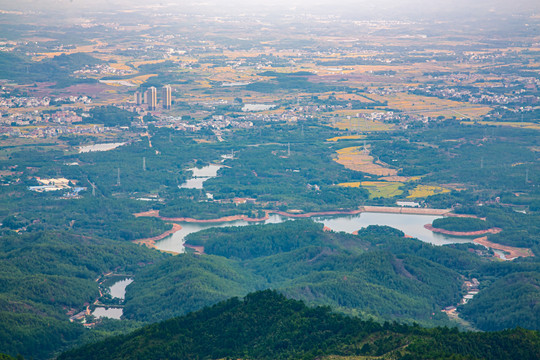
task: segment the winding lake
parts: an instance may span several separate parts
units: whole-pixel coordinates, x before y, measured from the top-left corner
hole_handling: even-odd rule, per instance
[[[430,224],[435,220],[443,216],[409,214],[380,213],[366,213],[355,215],[346,215],[322,217],[315,217],[311,219],[322,224],[335,231],[341,231],[351,233],[365,227],[372,225],[387,225],[398,229],[402,231],[407,235],[417,238],[422,241],[437,245],[441,245],[455,243],[468,243],[473,241],[469,238],[460,238],[431,232],[423,227],[426,224]],[[241,220],[237,221],[220,223],[191,223],[181,222],[182,229],[170,236],[156,243],[156,247],[161,250],[181,253],[185,251],[184,245],[184,239],[188,234],[214,227],[241,226],[274,223],[278,223],[291,219],[283,216],[272,214],[267,221],[254,223]]]
[[[201,168],[194,168],[188,169],[193,172],[192,178],[187,180],[186,182],[179,186],[180,188],[193,189],[203,189],[203,183],[209,179],[217,176],[217,172],[224,166],[220,165],[216,165],[212,164]]]

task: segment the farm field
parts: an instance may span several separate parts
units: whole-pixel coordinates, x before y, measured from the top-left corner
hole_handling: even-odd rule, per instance
[[[477,123],[477,124],[486,125],[497,126],[517,128],[527,129],[540,130],[540,124],[538,123],[524,122],[507,122],[487,121],[463,121],[460,123],[470,125]]]
[[[411,190],[410,189],[410,194],[406,197],[409,198],[424,198],[430,196],[441,194],[449,193],[451,191],[450,190],[439,186],[425,185],[418,185],[417,187]]]
[[[340,136],[327,139],[326,141],[331,142],[336,142],[342,140],[352,140],[363,139],[367,136],[363,135],[347,135],[345,136]]]
[[[484,106],[480,106],[446,99],[441,99],[434,97],[423,96],[405,93],[397,93],[383,96],[374,94],[370,94],[370,97],[381,102],[388,101],[388,107],[392,109],[397,109],[406,112],[416,112],[414,111],[430,113],[431,112],[443,111],[447,109],[455,109],[461,111],[466,111],[467,108],[475,108],[473,109],[481,108],[484,110],[490,109]]]
[[[391,129],[391,125],[376,121],[358,118],[352,118],[350,119],[342,119],[335,122],[333,126],[341,130],[348,130],[362,132],[376,132],[387,131]]]
[[[360,187],[364,188],[369,191],[369,198],[372,199],[381,197],[384,198],[389,198],[402,195],[404,191],[400,189],[404,184],[400,182],[376,181],[364,181],[362,182],[355,182],[341,183],[337,186],[346,187]]]
[[[338,156],[335,161],[349,169],[362,172],[373,175],[380,176],[392,176],[397,175],[397,170],[383,166],[386,164],[375,163],[373,157],[359,147],[349,147],[337,151]]]

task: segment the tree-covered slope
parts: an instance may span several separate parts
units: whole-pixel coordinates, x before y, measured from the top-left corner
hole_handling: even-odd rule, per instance
[[[86,65],[90,66],[103,63],[103,61],[95,58],[85,53],[63,54],[56,56],[51,59],[45,59],[41,61],[32,61],[31,59],[3,51],[0,55],[0,78],[13,80],[21,84],[37,82],[56,82],[58,86],[68,86],[78,82],[94,82],[97,80],[89,79],[78,79],[72,76],[74,71],[82,69]]]
[[[159,321],[178,314],[183,314],[201,309],[203,307],[234,296],[242,296],[249,292],[260,288],[261,279],[243,270],[237,262],[221,257],[211,256],[199,257],[192,255],[180,255],[150,267],[139,273],[135,282],[131,284],[126,294],[126,306],[124,313],[125,318],[146,321]]]
[[[297,221],[275,224],[271,226],[243,227],[216,228],[208,230],[199,234],[193,234],[190,238],[189,243],[193,245],[204,245],[206,253],[222,256],[229,258],[245,260],[287,252],[311,245],[320,245],[332,243],[329,237],[321,236],[322,224],[316,224],[308,220]]]
[[[38,359],[48,358],[56,351],[72,344],[85,334],[82,325],[69,322],[67,312],[72,309],[80,311],[86,303],[92,303],[99,295],[95,279],[104,273],[116,270],[136,272],[139,268],[167,257],[151,250],[128,243],[98,238],[78,236],[61,232],[47,232],[28,234],[17,234],[13,232],[4,232],[1,237],[0,246],[0,350],[12,355],[20,354]]]
[[[496,333],[463,333],[445,328],[425,329],[397,324],[381,324],[333,313],[327,307],[309,308],[301,302],[287,299],[271,290],[247,295],[243,300],[234,298],[197,312],[145,327],[131,334],[112,338],[61,354],[58,360],[98,359],[102,360],[117,359],[218,359],[223,358],[250,359],[320,359],[330,355],[339,355],[352,358],[359,355],[398,359],[537,359],[540,351],[540,336],[538,332],[520,329]]]
[[[299,220],[261,226],[212,229],[190,235],[187,242],[205,246],[205,256],[183,254],[147,268],[140,272],[134,283],[127,289],[125,315],[129,319],[147,321],[163,320],[170,317],[181,315],[232,296],[242,296],[254,290],[271,288],[314,305],[327,305],[349,314],[367,314],[381,320],[399,320],[433,325],[449,323],[446,317],[440,310],[444,307],[458,303],[461,295],[462,276],[450,266],[447,253],[453,251],[466,257],[471,256],[467,252],[437,247],[404,237],[401,232],[385,228],[373,227],[358,236],[349,234],[324,231],[322,225],[309,220]]]
[[[432,222],[433,227],[450,231],[465,232],[471,232],[476,231],[485,230],[489,228],[489,224],[485,221],[481,219],[464,217],[448,217],[444,218],[436,219]]]
[[[540,329],[540,274],[537,270],[536,272],[522,272],[510,274],[499,279],[486,289],[482,291],[470,301],[467,305],[462,307],[460,311],[466,319],[473,321],[481,330],[492,331],[520,326],[532,329]]]

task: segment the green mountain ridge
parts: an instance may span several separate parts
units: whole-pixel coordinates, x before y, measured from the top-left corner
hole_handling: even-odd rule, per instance
[[[267,290],[249,294],[242,300],[234,298],[187,315],[144,327],[130,334],[111,338],[70,351],[59,356],[57,360],[172,359],[323,359],[330,355],[339,355],[344,357],[373,356],[383,359],[537,359],[540,354],[540,334],[536,331],[519,329],[490,333],[459,332],[455,329],[443,328],[427,329],[395,323],[380,324],[373,321],[364,321],[356,317],[349,317],[331,312],[328,307],[309,308],[302,302],[288,299],[276,292]]]
[[[450,249],[437,247],[404,237],[402,232],[389,228],[371,227],[357,235],[323,231],[323,225],[309,220],[296,220],[279,224],[211,229],[190,235],[187,243],[205,245],[205,255],[182,254],[146,268],[141,271],[133,284],[127,288],[124,316],[128,319],[142,321],[158,321],[199,309],[234,296],[243,296],[255,290],[276,289],[291,297],[303,300],[312,305],[328,305],[349,314],[367,314],[379,320],[416,321],[424,325],[450,325],[449,319],[439,310],[446,306],[457,304],[461,297],[462,276],[450,266],[444,264],[445,252],[463,259],[475,256],[461,251],[456,254]],[[426,258],[421,249],[434,259]]]
[[[497,262],[474,253],[475,244],[436,246],[414,239],[405,238],[401,231],[387,227],[373,226],[360,230],[357,235],[324,231],[322,225],[309,220],[296,220],[283,223],[242,227],[214,228],[189,235],[186,240],[188,244],[204,246],[205,255],[182,254],[147,267],[139,272],[134,283],[127,288],[124,315],[126,319],[141,321],[159,321],[184,314],[235,296],[243,296],[255,290],[275,289],[289,297],[304,301],[309,305],[324,305],[346,314],[368,316],[378,321],[416,322],[424,326],[454,326],[441,309],[457,305],[466,293],[464,279],[480,279],[482,300],[458,307],[478,329],[487,331],[502,330],[518,326],[538,330],[539,315],[535,300],[540,292],[531,280],[537,264],[534,258],[503,262]],[[503,289],[512,297],[502,296],[500,282],[506,277],[516,280]],[[505,321],[497,324],[496,316],[503,316]]]

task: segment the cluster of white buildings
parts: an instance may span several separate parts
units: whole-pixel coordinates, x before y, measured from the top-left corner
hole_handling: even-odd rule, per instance
[[[58,111],[54,113],[50,114],[44,114],[42,115],[42,119],[47,122],[51,122],[63,124],[69,124],[77,122],[81,122],[83,120],[81,116],[77,115],[75,112],[71,111],[67,110],[69,111]]]
[[[122,76],[132,74],[135,70],[127,69],[118,69],[110,66],[106,64],[97,64],[99,65],[89,66],[87,65],[82,69],[74,71],[74,74],[97,74],[102,75],[109,74]]]
[[[12,96],[8,97],[0,97],[0,108],[28,108],[45,107],[49,106],[52,102],[63,103],[72,103],[91,104],[92,99],[86,96],[73,96],[57,97],[53,98],[45,96],[46,97],[21,97]]]
[[[44,126],[36,126],[29,128],[21,128],[9,126],[0,126],[0,135],[4,135],[16,137],[41,138],[57,137],[57,136],[69,134],[87,135],[94,134],[99,134],[105,132],[105,127],[95,125],[89,126],[76,126],[62,125],[50,126],[46,125]]]
[[[465,101],[475,104],[495,104],[502,105],[514,103],[533,104],[540,102],[540,97],[533,95],[526,95],[520,94],[512,95],[489,93],[490,92],[474,93],[469,90],[464,90],[457,88],[433,88],[429,87],[413,89],[421,91],[422,94],[429,95],[452,100]]]

